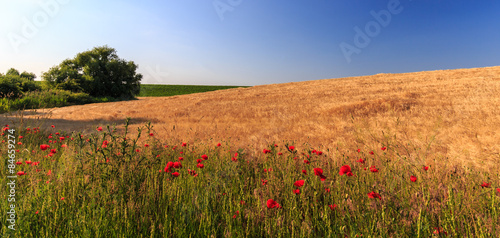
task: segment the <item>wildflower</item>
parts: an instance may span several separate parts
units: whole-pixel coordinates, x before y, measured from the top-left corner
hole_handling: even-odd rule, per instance
[[[324,153],[321,151],[316,151],[317,156],[318,155],[322,155]]]
[[[278,155],[282,155],[282,152],[278,152]]]
[[[292,151],[295,149],[295,146],[289,146],[289,150]]]
[[[374,155],[374,152],[372,151],[370,151],[369,154]]]
[[[370,171],[375,173],[378,172],[378,169],[375,168],[375,166],[371,166],[370,169]]]
[[[238,212],[237,210],[235,215],[233,215],[233,219],[237,217],[238,214],[239,216],[239,210]]]
[[[303,180],[299,180],[295,182],[294,185],[294,186],[299,187],[303,186],[305,181]]]
[[[486,188],[490,188],[490,183],[483,182],[481,185],[481,187]]]
[[[149,136],[153,137],[155,135],[153,133],[149,133]]]
[[[198,163],[200,163],[204,160],[200,159],[197,159],[196,162]]]
[[[241,200],[240,199],[240,204],[243,205],[245,205],[245,201]]]
[[[337,208],[337,205],[335,204],[331,205],[328,205],[332,211],[336,208]]]
[[[204,168],[204,165],[200,163],[198,163],[197,166],[199,168]]]
[[[143,146],[148,147],[149,147],[149,144],[146,144]]]
[[[307,160],[304,160],[305,165],[306,164],[310,164],[311,163]]]
[[[205,154],[200,157],[204,160],[207,160],[208,158],[209,157]]]
[[[273,146],[278,147],[278,145],[276,144]]]
[[[351,169],[349,165],[345,165],[341,167],[339,173],[339,175],[342,175],[347,174],[351,172],[352,175],[352,173]]]
[[[221,143],[219,143],[215,146],[220,147],[221,145]]]
[[[271,150],[263,149],[263,153],[266,154],[271,152]]]
[[[61,141],[65,140],[65,137],[61,137],[59,138]]]
[[[64,148],[68,146],[66,144],[62,144],[61,147]]]
[[[186,147],[187,145],[186,141],[185,143],[184,141],[182,144],[182,147]]]
[[[53,128],[55,128],[55,126],[53,125],[50,126]]]
[[[372,191],[373,192],[368,193],[368,197],[371,198],[379,198],[380,201],[381,197],[380,194],[376,193]]]
[[[319,176],[323,174],[323,170],[320,168],[314,168],[314,174],[317,176]]]
[[[233,162],[237,162],[237,158],[236,157],[232,157],[231,159]]]
[[[62,197],[61,196],[61,200],[64,200],[66,198]]]
[[[51,148],[50,153],[54,154],[57,153],[56,149],[52,149]]]
[[[297,190],[293,190],[294,193],[298,195],[299,193],[300,195],[300,189],[295,189]]]
[[[45,144],[41,144],[43,145],[40,145],[40,149],[43,151],[48,150],[46,149],[50,148],[50,146]]]
[[[281,208],[280,204],[279,204],[275,201],[273,199],[269,199],[267,202],[267,207],[270,209],[277,207],[277,208]]]
[[[447,235],[447,233],[448,232],[444,231],[444,229],[436,227],[434,227],[435,231],[432,233],[437,234],[442,234]]]
[[[109,142],[106,140],[104,140],[101,147],[104,148],[106,148]]]
[[[20,171],[16,173],[18,174],[16,175],[21,176],[27,174],[23,171]]]
[[[28,160],[24,162],[29,165],[33,163],[32,162],[31,160]]]
[[[410,179],[412,182],[416,182],[417,181],[417,177],[415,176],[411,176]]]
[[[500,193],[500,188],[495,189]]]
[[[265,180],[261,179],[262,183],[262,185],[267,185],[268,181],[269,180]]]
[[[360,164],[364,164],[365,163],[365,159],[364,161],[361,157],[357,162],[362,163]]]
[[[176,168],[182,168],[182,166],[180,162],[173,162],[173,167]]]
[[[429,166],[423,166],[423,170],[427,171],[429,168]]]
[[[98,127],[97,130],[98,131],[102,131],[104,129],[102,127]]]
[[[330,191],[330,188],[325,188],[325,192],[330,193],[331,189]]]
[[[179,157],[178,160],[181,161],[185,158],[182,157]],[[158,154],[158,156],[159,156],[159,155]]]
[[[140,152],[140,150],[138,149],[136,149],[136,152]]]
[[[177,172],[175,172],[171,174],[175,177],[178,177],[180,174]]]
[[[362,149],[357,149],[358,154],[361,150]]]
[[[302,173],[305,175],[307,175],[307,171],[306,170],[302,170]]]
[[[22,165],[23,163],[19,161],[15,163],[17,164],[15,165]]]
[[[36,214],[40,213],[39,212],[38,209],[35,213]]]
[[[381,148],[382,151],[384,151],[388,148],[384,146],[384,147]]]

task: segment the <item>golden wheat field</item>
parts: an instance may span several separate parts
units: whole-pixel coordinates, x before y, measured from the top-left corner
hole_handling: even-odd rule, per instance
[[[132,128],[143,125],[147,121],[151,121],[157,137],[172,138],[188,142],[198,142],[215,143],[227,140],[232,147],[263,148],[270,143],[290,142],[300,146],[306,144],[316,148],[343,148],[351,150],[361,147],[376,148],[389,143],[411,144],[423,149],[428,164],[435,160],[447,160],[458,165],[479,167],[483,169],[500,171],[500,66],[495,67],[433,71],[397,74],[388,74],[265,85],[170,97],[146,98],[130,101],[95,104],[4,114],[0,119],[2,124],[19,124],[47,126],[53,124],[58,126],[53,130],[80,130],[91,133],[98,126],[116,123],[119,127],[127,116],[132,118]]]

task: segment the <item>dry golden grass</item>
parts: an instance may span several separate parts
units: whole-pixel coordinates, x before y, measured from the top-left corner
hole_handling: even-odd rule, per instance
[[[149,120],[154,125],[156,136],[177,138],[187,142],[202,141],[216,144],[221,140],[229,140],[231,144],[240,147],[264,148],[268,143],[292,141],[297,145],[306,143],[316,148],[326,148],[345,147],[352,150],[361,147],[369,149],[379,148],[383,144],[402,143],[408,142],[423,149],[431,145],[426,153],[428,162],[447,159],[457,164],[499,171],[500,155],[500,66],[494,67],[396,74],[389,74],[266,85],[170,97],[144,98],[133,101],[94,104],[25,112],[24,121],[43,117],[44,126],[53,124],[62,130],[73,130],[94,131],[97,126],[112,123],[123,124],[125,117],[132,117],[133,127],[139,126]],[[19,123],[19,119],[13,114],[6,114],[0,119],[3,124]]]

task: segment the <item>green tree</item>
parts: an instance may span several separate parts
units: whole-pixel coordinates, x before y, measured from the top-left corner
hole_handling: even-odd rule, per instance
[[[20,74],[18,70],[13,68],[11,68],[7,71],[6,75],[19,76]]]
[[[141,74],[136,73],[138,66],[132,61],[127,61],[119,58],[116,53],[116,50],[107,46],[101,46],[78,54],[74,59],[68,59],[63,61],[60,65],[53,67],[42,75],[46,85],[75,92],[84,92],[95,97],[101,97],[110,96],[116,98],[132,98],[138,94],[140,90],[140,82],[142,78]]]

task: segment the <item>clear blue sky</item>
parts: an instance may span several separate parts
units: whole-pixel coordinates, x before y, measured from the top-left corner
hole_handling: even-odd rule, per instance
[[[107,45],[116,49],[119,57],[136,63],[144,76],[143,83],[170,84],[237,85],[256,85],[364,75],[492,66],[500,66],[500,1],[492,0],[473,1],[455,0],[225,0],[212,1],[190,0],[134,1],[130,0],[88,1],[64,0],[17,0],[3,1],[0,10],[0,72],[4,73],[11,67],[35,73],[40,80],[41,73],[58,64],[63,60],[97,46]],[[378,20],[371,12],[380,15]]]

